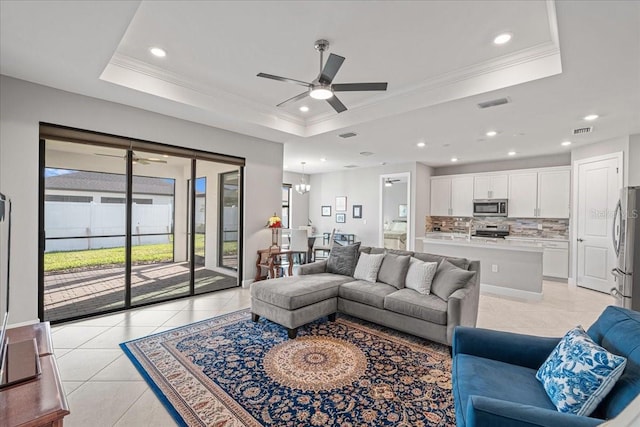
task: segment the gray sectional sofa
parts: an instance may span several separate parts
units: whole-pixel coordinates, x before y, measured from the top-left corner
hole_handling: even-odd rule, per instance
[[[375,254],[385,254],[375,283],[353,278],[353,268],[339,274],[326,272],[336,270],[336,262],[340,269],[348,264],[348,260],[332,258],[300,266],[295,276],[268,280],[253,283],[251,288],[252,306],[252,317],[255,322],[263,317],[286,327],[290,338],[296,337],[298,327],[325,316],[334,321],[337,311],[447,345],[451,346],[454,328],[459,325],[475,327],[478,310],[480,269],[479,261],[446,257],[433,254],[386,250],[380,248],[362,247],[356,255],[356,261],[360,253]],[[422,261],[439,263],[435,279],[440,274],[438,289],[433,289],[431,294],[424,294],[404,287],[404,276],[408,271],[397,266],[407,264],[407,257],[413,257]],[[453,270],[467,270],[476,274],[464,273],[464,282],[446,284],[450,274],[445,265]]]

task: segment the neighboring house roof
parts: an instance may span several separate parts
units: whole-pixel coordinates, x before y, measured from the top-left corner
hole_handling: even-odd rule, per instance
[[[64,174],[47,177],[45,179],[45,188],[49,189],[106,192],[117,192],[124,193],[126,190],[126,184],[125,175],[95,172],[78,171]],[[133,176],[133,192],[143,194],[170,195],[174,195],[174,184],[173,180],[166,178],[160,178]]]

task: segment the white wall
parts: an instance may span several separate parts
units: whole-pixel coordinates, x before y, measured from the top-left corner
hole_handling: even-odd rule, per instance
[[[476,173],[534,168],[561,166],[566,166],[571,164],[572,155],[567,152],[547,156],[543,156],[515,159],[511,159],[496,161],[475,163],[463,165],[436,167],[433,172],[433,176],[438,176],[458,174]]]
[[[407,220],[407,218],[399,218],[398,214],[399,212],[399,204],[407,205],[407,182],[396,182],[390,187],[383,187],[383,222],[390,225],[395,220]]]
[[[416,177],[412,186],[413,195],[412,193],[413,208],[415,209],[415,228],[413,236],[415,239],[424,237],[426,222],[426,218],[429,214],[430,210],[430,179],[434,172],[433,168],[417,162],[416,167]],[[414,247],[417,251],[421,246],[417,244]]]
[[[244,259],[243,278],[245,282],[254,276],[254,260],[257,249],[270,245],[270,236],[264,225],[267,218],[280,208],[280,191],[282,179],[282,163],[283,145],[114,103],[74,94],[0,75],[0,190],[12,198],[14,212],[11,285],[13,312],[10,322],[14,324],[37,320],[38,284],[37,260],[38,248],[38,157],[39,121],[111,134],[242,157],[246,159],[244,199]]]
[[[629,172],[629,158],[630,154],[629,149],[629,136],[623,136],[587,145],[574,148],[571,153],[571,160],[572,164],[577,160],[589,158],[617,152],[623,152],[623,162],[624,166],[623,170],[624,174],[623,178],[624,186],[626,186],[628,182]]]
[[[416,195],[421,198],[424,191],[424,183],[416,184],[416,163],[406,163],[369,168],[365,168],[311,175],[311,190],[309,194],[309,215],[318,233],[329,232],[334,228],[341,232],[355,234],[357,240],[368,246],[378,246],[382,221],[380,217],[380,175],[406,172],[410,172],[411,188],[411,222],[409,226],[414,237],[417,223],[417,230],[424,229],[425,214],[416,215],[416,205],[424,212],[424,202],[416,203]],[[342,224],[335,223],[335,200],[336,196],[347,196],[346,223]],[[362,205],[362,219],[356,219],[352,217],[352,205]],[[321,209],[322,205],[330,205],[332,209],[332,217],[321,217]],[[428,171],[428,166],[420,169],[420,176],[423,181]]]
[[[629,155],[628,186],[640,186],[640,134],[635,134],[629,136]]]
[[[284,172],[282,182],[284,184],[292,184],[292,194],[290,204],[290,228],[296,228],[299,226],[307,226],[310,218],[309,213],[309,193],[307,193],[302,195],[295,191],[295,185],[300,183],[300,179],[304,175],[291,172]],[[310,177],[306,173],[304,176],[306,183],[310,183]],[[313,191],[313,186],[310,190]],[[279,209],[277,212],[281,212]]]

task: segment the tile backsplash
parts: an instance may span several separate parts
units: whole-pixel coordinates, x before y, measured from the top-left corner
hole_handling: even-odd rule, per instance
[[[476,226],[486,224],[506,224],[510,226],[510,236],[546,238],[569,238],[569,220],[567,219],[501,218],[480,218],[458,217],[449,217],[427,216],[426,221],[425,232],[429,232],[438,231],[437,227],[443,232],[467,232],[467,222],[473,219],[473,232]]]

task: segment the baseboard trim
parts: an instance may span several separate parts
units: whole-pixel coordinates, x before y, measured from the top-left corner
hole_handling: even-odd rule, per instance
[[[577,282],[575,278],[573,277],[569,277],[568,280],[568,285],[573,288],[577,288]]]
[[[23,326],[31,325],[35,324],[40,323],[40,320],[38,319],[32,319],[34,320],[24,321],[26,322],[14,323],[10,324],[7,326],[9,330],[10,329],[15,328]]]
[[[252,279],[246,279],[248,280],[243,280],[241,284],[242,288],[250,288],[250,285],[256,280]]]
[[[543,297],[542,291],[541,293],[534,292],[514,289],[497,286],[493,285],[485,284],[481,284],[480,289],[481,293],[485,294],[491,294],[516,298],[524,299],[530,301],[541,301]]]

